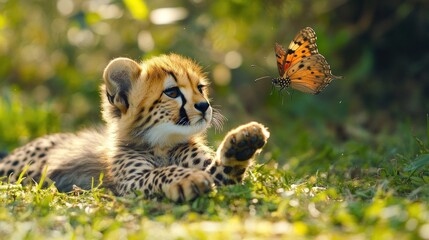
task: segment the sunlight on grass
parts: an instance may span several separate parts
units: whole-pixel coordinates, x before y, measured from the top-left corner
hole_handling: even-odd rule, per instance
[[[250,237],[260,239],[284,236],[295,237],[312,236],[335,238],[349,237],[353,236],[358,239],[367,239],[375,234],[384,238],[402,237],[409,238],[421,237],[426,239],[429,210],[426,197],[419,201],[409,200],[377,185],[373,186],[375,194],[370,201],[362,201],[346,200],[352,197],[348,190],[329,186],[335,184],[324,178],[312,176],[301,179],[289,179],[293,184],[289,185],[282,179],[290,173],[281,170],[258,166],[252,171],[251,178],[244,185],[225,187],[189,203],[178,205],[165,200],[160,201],[114,197],[100,189],[89,191],[79,191],[66,194],[57,192],[56,188],[40,189],[36,186],[16,187],[16,185],[2,185],[0,189],[0,232],[5,236],[14,239],[24,236],[35,238],[42,236],[47,237],[107,238],[112,239],[119,237],[157,239],[195,238],[210,239],[233,239]]]

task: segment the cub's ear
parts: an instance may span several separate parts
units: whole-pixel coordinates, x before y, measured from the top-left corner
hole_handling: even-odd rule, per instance
[[[106,95],[110,103],[118,108],[121,112],[123,114],[127,112],[129,106],[128,99],[128,93],[131,88],[132,82],[138,79],[141,73],[141,68],[139,64],[132,60],[128,58],[116,58],[109,63],[105,69],[103,76],[106,88]]]

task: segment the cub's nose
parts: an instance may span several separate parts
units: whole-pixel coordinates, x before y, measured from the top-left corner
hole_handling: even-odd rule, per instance
[[[209,103],[204,101],[205,102],[201,102],[194,104],[194,107],[202,113],[205,113],[206,111],[209,107],[210,106]]]

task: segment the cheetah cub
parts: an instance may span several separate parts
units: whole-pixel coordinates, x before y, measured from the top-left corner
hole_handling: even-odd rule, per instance
[[[103,74],[104,82],[101,86],[102,114],[105,124],[104,128],[86,130],[73,134],[56,134],[39,138],[17,149],[0,161],[0,176],[6,176],[2,181],[15,181],[26,166],[29,166],[25,173],[26,181],[39,181],[44,170],[47,169],[46,175],[60,191],[71,191],[74,185],[84,189],[90,189],[103,174],[102,185],[118,195],[125,195],[138,191],[149,197],[155,194],[162,194],[171,200],[180,202],[190,200],[211,190],[213,184],[219,186],[240,183],[252,161],[266,143],[269,136],[268,130],[261,124],[254,122],[239,126],[228,133],[216,151],[205,145],[205,130],[217,120],[209,101],[207,86],[208,80],[201,67],[189,59],[175,54],[171,54],[152,58],[139,64],[129,58],[118,58],[111,61],[105,69]]]

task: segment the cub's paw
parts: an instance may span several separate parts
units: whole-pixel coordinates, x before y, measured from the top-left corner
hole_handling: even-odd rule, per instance
[[[262,148],[266,143],[270,135],[268,131],[262,124],[255,122],[251,122],[241,126],[229,132],[222,143],[218,150],[219,157],[224,165],[247,165],[249,164],[248,160],[252,159]]]
[[[211,176],[207,173],[199,170],[194,170],[186,173],[179,179],[173,179],[173,181],[165,187],[164,192],[166,197],[176,202],[183,202],[195,199],[197,197],[211,191],[213,186],[213,180]]]

